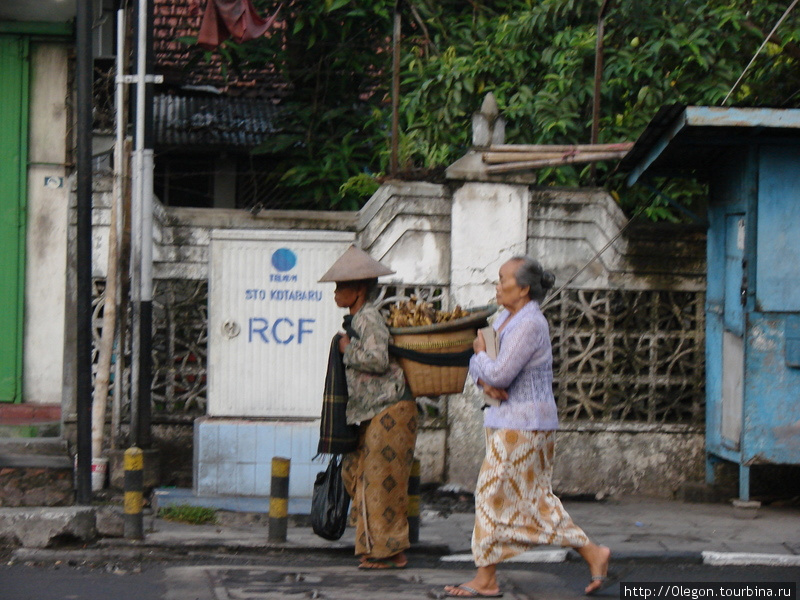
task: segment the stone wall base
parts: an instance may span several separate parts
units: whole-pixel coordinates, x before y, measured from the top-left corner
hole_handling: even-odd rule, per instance
[[[0,471],[0,507],[45,507],[70,506],[74,504],[74,486],[72,469],[58,469],[42,467],[2,467]]]
[[[564,429],[558,432],[553,482],[553,489],[560,495],[587,494],[599,497],[626,495],[639,495],[669,499],[675,498],[683,483],[703,480],[705,471],[705,434],[698,432],[662,431],[593,431]]]
[[[675,425],[645,425],[584,422],[580,423],[562,423],[556,442],[553,488],[557,494],[603,497],[625,495],[641,495],[660,498],[675,498],[684,482],[702,482],[705,476],[705,437],[701,428]],[[477,402],[465,396],[454,396],[449,406],[446,483],[466,491],[473,492],[484,456],[484,432],[481,414]]]

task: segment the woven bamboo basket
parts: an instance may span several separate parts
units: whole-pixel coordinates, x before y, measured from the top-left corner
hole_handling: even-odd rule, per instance
[[[477,334],[477,330],[486,325],[487,318],[491,313],[487,311],[476,311],[468,316],[448,322],[418,327],[390,328],[394,345],[401,348],[427,354],[457,353],[470,349]],[[468,366],[441,366],[429,365],[398,356],[397,360],[404,372],[411,391],[414,397],[462,393],[468,372]]]

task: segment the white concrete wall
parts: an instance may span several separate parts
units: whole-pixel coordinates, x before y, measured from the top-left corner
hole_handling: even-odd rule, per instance
[[[396,274],[385,279],[407,284],[429,284],[448,285],[450,280],[450,261],[451,201],[449,192],[445,186],[421,182],[389,182],[380,188],[360,211],[357,225],[361,246],[373,256],[394,270]]]
[[[451,248],[451,294],[454,302],[466,307],[483,306],[494,302],[494,283],[497,279],[500,266],[514,255],[526,254],[527,245],[527,224],[529,193],[527,186],[481,183],[466,183],[453,193]]]
[[[24,402],[61,404],[62,390],[67,250],[67,233],[69,194],[65,165],[67,128],[67,98],[68,47],[60,44],[33,44],[31,53],[30,117],[26,247],[24,374]]]

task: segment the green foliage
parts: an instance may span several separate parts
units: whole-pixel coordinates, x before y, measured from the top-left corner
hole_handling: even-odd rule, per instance
[[[371,197],[381,185],[375,176],[364,173],[360,173],[348,179],[339,189],[339,195],[347,205],[358,207]]]
[[[417,0],[403,5],[399,156],[401,169],[436,169],[450,164],[466,151],[470,142],[470,117],[491,90],[507,122],[506,136],[509,143],[589,143],[591,127],[599,0]],[[360,203],[355,184],[342,184],[363,173],[388,171],[390,140],[391,41],[393,0],[301,2],[285,2],[281,14],[286,23],[284,34],[238,46],[224,45],[231,67],[272,64],[287,83],[282,132],[259,150],[280,159],[281,185],[325,208],[357,208]],[[718,106],[786,7],[776,0],[611,0],[606,11],[599,142],[634,141],[661,105],[677,103]],[[800,107],[800,10],[787,19],[765,52],[759,56],[727,105]],[[596,183],[617,191],[626,210],[652,201],[652,195],[626,189],[613,161],[596,165]],[[584,185],[592,183],[590,166],[575,165],[538,171],[540,185]],[[652,218],[676,218],[673,210],[656,201],[647,211]],[[263,14],[273,12],[280,0],[262,0],[256,4]]]
[[[216,523],[216,511],[213,509],[188,505],[171,505],[159,509],[158,513],[158,517],[168,520],[198,525],[203,524],[212,524]]]
[[[256,5],[263,14],[271,14],[282,4],[280,16],[286,25],[270,37],[247,43],[239,57],[242,68],[272,64],[286,83],[286,93],[281,102],[280,133],[254,152],[270,155],[277,161],[278,185],[290,190],[298,205],[306,207],[311,204],[321,209],[356,210],[364,201],[357,189],[342,184],[362,173],[380,171],[380,148],[386,145],[385,123],[373,120],[382,100],[379,73],[389,70],[389,56],[385,51],[387,31],[391,30],[392,1],[364,3],[347,0],[326,0],[322,2],[282,2],[275,0],[263,0]]]
[[[430,52],[419,34],[404,54],[401,111],[405,132],[413,137],[415,152],[410,153],[416,167],[428,167],[456,160],[469,144],[469,115],[479,107],[485,93],[492,91],[508,123],[505,136],[510,144],[589,143],[591,127],[598,2],[585,0],[540,0],[517,10],[498,9],[470,27],[436,27],[448,17],[441,10],[432,12],[427,24],[441,53]],[[722,0],[683,0],[677,3],[652,0],[612,0],[606,13],[599,142],[634,141],[661,106],[676,103],[719,106],[769,30],[785,10],[784,3]],[[783,24],[779,41],[758,58],[728,105],[789,107],[800,105],[800,13]],[[675,220],[677,212],[661,198],[652,199],[652,194],[626,188],[621,175],[612,173],[614,162],[597,164],[597,182],[617,191],[622,205],[629,211],[644,204],[649,218]],[[570,166],[538,171],[539,183],[554,185],[590,185],[590,167]],[[699,197],[670,186],[671,191],[694,205]]]

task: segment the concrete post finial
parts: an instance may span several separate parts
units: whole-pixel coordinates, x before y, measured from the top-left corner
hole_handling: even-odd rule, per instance
[[[505,135],[505,122],[503,118],[499,116],[499,110],[494,94],[490,92],[486,94],[480,112],[474,113],[472,121],[472,136],[473,146],[478,148],[487,147],[493,144],[503,144]]]
[[[489,120],[484,114],[479,112],[473,114],[472,123],[472,146],[481,148],[489,146],[492,138],[492,125]]]
[[[497,103],[495,98],[492,92],[486,93],[486,95],[482,104],[480,112],[488,117],[489,121],[492,122],[499,115],[499,111]]]

